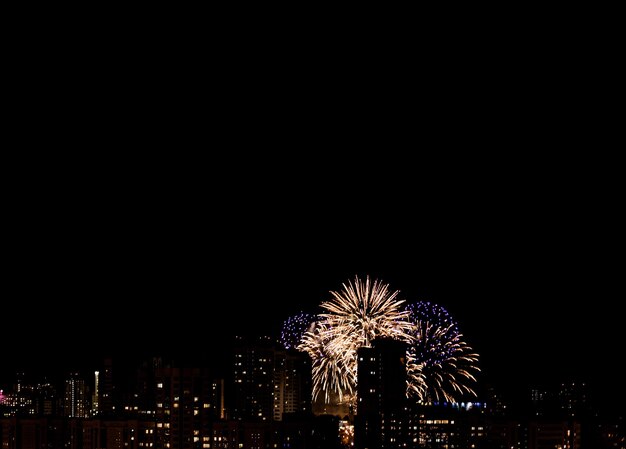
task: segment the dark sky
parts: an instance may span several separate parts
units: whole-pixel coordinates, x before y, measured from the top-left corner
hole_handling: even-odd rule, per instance
[[[624,342],[619,304],[624,296],[617,261],[618,215],[609,199],[573,187],[548,189],[550,177],[532,190],[526,176],[515,176],[515,182],[505,182],[506,175],[478,187],[463,183],[427,190],[410,182],[384,192],[374,185],[313,194],[300,184],[301,192],[291,191],[295,179],[232,193],[221,183],[203,187],[202,181],[157,190],[146,185],[126,184],[124,188],[86,183],[87,193],[73,185],[47,192],[39,186],[27,202],[16,204],[6,240],[2,372],[22,365],[35,370],[50,366],[79,367],[105,354],[218,352],[234,333],[274,333],[286,318],[301,310],[313,312],[342,282],[366,275],[385,281],[407,301],[428,300],[444,306],[457,319],[467,341],[480,353],[484,381],[511,385],[583,378],[625,395],[618,366]]]
[[[315,37],[294,48],[282,48],[283,35],[270,45],[243,40],[237,52],[218,44],[216,51],[182,45],[130,48],[124,38],[115,52],[107,44],[76,48],[69,42],[47,49],[48,36],[23,54],[13,84],[5,141],[14,143],[3,160],[2,374],[22,365],[44,370],[49,366],[80,365],[101,354],[114,352],[214,350],[230,333],[275,331],[292,312],[313,309],[344,281],[369,274],[386,282],[408,300],[430,300],[445,306],[460,324],[468,342],[481,354],[485,377],[509,383],[546,378],[589,377],[625,396],[621,381],[623,274],[623,165],[612,151],[623,136],[608,99],[613,95],[599,51],[605,44],[529,52],[518,41],[493,49],[490,36],[475,46],[464,37],[436,45],[441,36],[433,35],[417,43],[399,36],[389,45],[353,42],[330,55],[317,46]]]

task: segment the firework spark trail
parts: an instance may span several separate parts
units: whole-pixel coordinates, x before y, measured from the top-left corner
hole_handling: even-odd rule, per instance
[[[376,338],[385,337],[403,341],[408,344],[407,357],[407,395],[423,402],[444,401],[455,402],[465,395],[476,395],[471,385],[476,379],[478,356],[463,339],[457,324],[443,307],[427,302],[415,302],[402,307],[405,301],[396,299],[400,291],[391,292],[388,285],[375,280],[371,282],[368,276],[364,281],[355,276],[354,283],[348,281],[339,292],[331,291],[332,299],[320,305],[327,312],[316,316],[299,316],[285,322],[282,340],[284,344],[306,352],[311,356],[313,372],[313,397],[317,398],[323,390],[325,402],[329,403],[332,398],[339,398],[339,402],[354,405],[357,382],[357,349],[369,345]],[[309,324],[308,330],[302,332],[305,322]]]
[[[286,349],[296,349],[302,342],[303,337],[306,332],[312,330],[315,322],[318,318],[316,315],[304,312],[300,312],[299,314],[289,317],[283,324],[280,339],[281,345]]]
[[[307,352],[311,356],[312,362],[313,388],[313,399],[317,398],[320,392],[324,391],[324,400],[328,403],[331,399],[331,395],[336,394],[340,403],[349,398],[354,396],[355,392],[356,379],[352,377],[356,371],[351,368],[356,364],[356,358],[352,358],[339,347],[330,344],[327,325],[322,322],[315,322],[313,329],[304,333],[300,344],[296,349]]]
[[[377,337],[387,337],[408,340],[411,323],[407,320],[411,312],[401,309],[405,301],[396,299],[400,291],[389,292],[389,284],[384,284],[377,280],[371,282],[368,276],[364,282],[356,277],[354,283],[342,284],[343,288],[341,292],[331,291],[333,300],[321,303],[321,307],[329,312],[320,315],[327,324],[334,337],[362,346],[370,346],[372,340]]]
[[[417,397],[422,402],[442,401],[455,402],[465,394],[476,395],[474,391],[468,384],[476,381],[474,373],[480,371],[476,364],[478,360],[478,354],[474,353],[471,347],[463,341],[457,324],[443,307],[427,302],[416,302],[406,306],[406,310],[410,312],[410,320],[413,324],[412,339],[407,355],[408,395]]]
[[[368,276],[364,282],[356,276],[354,281],[342,284],[343,290],[339,292],[331,291],[332,299],[320,305],[328,313],[322,313],[315,332],[305,333],[301,347],[313,357],[314,397],[317,397],[321,390],[325,390],[325,401],[329,401],[330,393],[338,394],[340,399],[346,397],[354,398],[357,380],[357,351],[359,347],[369,346],[374,338],[385,337],[410,341],[410,333],[412,326],[408,319],[410,312],[401,309],[405,301],[396,299],[400,291],[390,292],[388,285],[375,280],[371,282]]]

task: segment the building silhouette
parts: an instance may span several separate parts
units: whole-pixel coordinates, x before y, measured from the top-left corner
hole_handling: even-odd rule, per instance
[[[406,447],[409,442],[409,417],[407,411],[406,384],[406,345],[400,341],[388,339],[375,339],[370,347],[362,347],[357,352],[357,371],[358,375],[357,398],[357,410],[355,420],[355,448],[360,449],[376,449],[402,447]]]
[[[581,449],[581,426],[579,422],[573,421],[559,421],[548,420],[544,421],[530,421],[528,428],[528,449],[551,449],[555,448],[570,449]]]
[[[273,413],[273,417],[274,421],[282,421],[284,414],[303,413],[311,413],[312,392],[311,359],[307,354],[293,350],[276,350],[274,354],[273,400],[274,404]]]
[[[281,421],[286,413],[307,413],[311,411],[312,388],[310,356],[297,351],[278,348],[274,340],[269,337],[246,338],[238,337],[235,344],[233,364],[234,396],[232,415],[235,420],[252,421]]]
[[[575,381],[563,382],[560,387],[558,396],[561,410],[564,416],[571,418],[579,418],[589,412],[589,402],[587,389],[587,385],[585,382]]]
[[[205,449],[338,449],[353,441],[356,449],[402,448],[407,449],[441,448],[448,449],[585,449],[626,448],[623,416],[599,413],[594,410],[593,396],[585,383],[567,382],[533,387],[522,403],[510,407],[493,388],[486,388],[480,400],[456,403],[418,403],[406,399],[406,348],[402,342],[376,338],[370,347],[357,350],[358,385],[355,415],[317,414],[311,412],[311,362],[306,354],[284,349],[267,337],[239,339],[226,366],[219,360],[209,359],[206,366],[177,367],[170,361],[164,364],[160,358],[147,359],[139,365],[117,364],[115,378],[110,358],[85,380],[75,372],[68,376],[31,382],[20,372],[11,388],[0,392],[0,449],[142,449],[146,448]],[[214,378],[214,369],[225,377]]]
[[[114,415],[116,410],[115,395],[115,385],[113,375],[113,359],[109,357],[104,359],[103,364],[103,368],[99,375],[99,387],[100,395],[98,403],[99,413],[108,416]]]
[[[211,405],[211,414],[213,419],[226,419],[225,398],[225,382],[223,378],[213,378],[211,385],[210,399]]]
[[[273,410],[274,406],[273,394],[274,378],[274,362],[275,350],[271,337],[259,337],[251,339],[237,336],[234,352],[233,392],[234,400],[232,412],[232,417],[237,420],[250,421],[271,421],[274,416]]]
[[[156,410],[155,419],[156,423],[155,436],[156,447],[175,449],[190,449],[200,447],[210,447],[213,414],[211,401],[212,389],[212,382],[208,370],[204,368],[173,368],[167,367],[156,370]]]

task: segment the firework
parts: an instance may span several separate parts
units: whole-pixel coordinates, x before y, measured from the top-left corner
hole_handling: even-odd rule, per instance
[[[385,337],[404,340],[408,338],[408,332],[412,327],[408,320],[409,312],[400,308],[405,301],[396,299],[400,291],[390,292],[389,285],[376,280],[371,282],[368,276],[364,282],[356,277],[354,284],[350,282],[342,284],[344,289],[339,292],[331,291],[332,300],[321,304],[322,308],[329,312],[320,315],[327,324],[334,337],[333,342],[346,347],[353,347],[370,346],[373,339],[379,337]]]
[[[311,356],[312,362],[313,392],[313,399],[317,398],[322,390],[324,394],[324,401],[328,403],[332,397],[337,397],[339,403],[349,402],[355,395],[356,378],[354,376],[357,371],[352,367],[356,365],[356,354],[341,351],[339,347],[331,342],[332,335],[326,323],[319,321],[314,323],[313,329],[304,333],[301,344],[296,348],[307,353]]]
[[[374,338],[385,337],[409,341],[412,324],[408,320],[409,312],[401,309],[404,301],[396,299],[400,291],[390,291],[388,285],[377,280],[371,281],[368,276],[364,281],[355,276],[354,283],[348,281],[339,292],[331,291],[332,299],[320,305],[327,313],[319,314],[320,320],[314,332],[305,333],[302,349],[307,351],[312,357],[314,382],[313,389],[315,398],[322,389],[328,402],[331,393],[337,394],[340,399],[355,397],[357,377],[357,351],[359,347],[369,346]]]
[[[407,354],[408,394],[415,397],[424,402],[442,401],[455,402],[464,395],[469,394],[475,396],[475,392],[469,385],[476,381],[474,374],[481,370],[476,366],[478,356],[467,343],[463,341],[457,324],[443,307],[429,302],[416,302],[408,305],[405,309],[409,314],[409,318],[412,324],[411,341]]]
[[[281,345],[286,349],[296,349],[302,342],[303,335],[308,331],[312,330],[317,317],[316,315],[303,312],[300,313],[291,317],[284,321],[282,328],[280,339]]]

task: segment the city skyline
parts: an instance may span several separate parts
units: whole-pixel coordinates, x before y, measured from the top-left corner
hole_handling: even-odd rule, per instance
[[[624,394],[617,368],[618,358],[606,359],[607,354],[602,350],[591,351],[602,334],[590,336],[588,332],[602,330],[591,325],[585,333],[578,330],[585,328],[571,322],[551,325],[551,321],[568,312],[543,307],[538,300],[536,306],[544,311],[537,316],[531,308],[514,311],[515,319],[498,321],[489,312],[475,313],[476,304],[461,303],[455,297],[446,297],[455,291],[439,286],[438,295],[425,295],[420,298],[446,307],[454,319],[458,321],[461,333],[480,356],[478,383],[496,383],[514,392],[519,384],[527,387],[569,380],[586,381],[604,394],[612,394],[617,402]],[[121,325],[119,331],[128,337],[118,338],[90,335],[86,349],[73,348],[69,351],[61,342],[68,337],[63,329],[59,330],[60,335],[50,335],[47,344],[40,346],[23,345],[29,349],[26,353],[16,354],[10,352],[23,343],[15,339],[3,364],[3,382],[17,370],[47,374],[46,367],[53,363],[57,367],[64,366],[67,371],[85,367],[108,355],[119,356],[123,359],[133,353],[179,355],[181,359],[200,356],[204,360],[209,360],[214,354],[223,355],[224,351],[220,346],[228,347],[227,340],[238,334],[278,336],[280,328],[285,320],[299,312],[320,313],[319,304],[311,293],[309,301],[286,303],[275,308],[272,315],[265,314],[259,304],[247,304],[248,314],[241,315],[241,305],[235,302],[221,305],[222,309],[214,312],[210,305],[208,315],[186,316],[184,321],[190,325],[185,334],[178,336],[183,325],[167,324],[163,334],[150,331],[155,315],[147,313],[151,318],[148,324],[128,311],[129,316],[117,316],[115,312],[104,312],[102,316],[107,318],[113,324]],[[414,289],[400,289],[399,299],[413,300]],[[608,339],[604,342],[608,351],[616,340]],[[344,279],[330,288],[336,290],[350,278]],[[583,320],[593,319],[594,315],[591,311]],[[568,327],[572,327],[571,334],[561,333]],[[228,320],[228,315],[237,317],[233,322]],[[606,316],[607,324],[616,318]],[[223,328],[223,322],[230,323],[228,328]],[[373,276],[387,280],[374,272]],[[618,326],[607,332],[617,332]],[[391,288],[397,288],[397,284],[390,283]],[[320,300],[331,298],[328,294]],[[185,344],[177,348],[182,340]],[[525,329],[529,335],[521,333]]]
[[[14,215],[5,257],[9,263],[5,275],[6,306],[3,310],[3,378],[17,369],[32,368],[41,373],[54,364],[72,370],[111,354],[131,355],[137,352],[198,354],[219,352],[225,340],[238,333],[277,336],[283,321],[299,312],[319,313],[319,304],[356,275],[381,280],[408,302],[429,301],[444,306],[457,322],[466,341],[479,353],[482,380],[505,382],[513,391],[518,383],[530,384],[578,378],[594,383],[613,398],[624,398],[618,354],[624,342],[621,316],[614,310],[623,290],[612,256],[617,227],[608,207],[572,194],[552,208],[550,198],[537,189],[524,193],[510,189],[472,204],[472,196],[486,193],[478,185],[466,191],[442,188],[418,199],[414,210],[408,196],[388,197],[368,185],[353,191],[356,197],[343,190],[338,198],[323,194],[316,199],[306,195],[295,202],[271,182],[233,201],[215,197],[210,210],[195,207],[204,200],[197,192],[182,197],[156,190],[136,204],[124,190],[94,189],[78,209],[75,201],[85,199],[79,192],[54,205],[46,196],[28,210]],[[368,211],[385,200],[384,214],[363,218],[356,211]],[[596,213],[596,220],[578,218],[581,209]],[[44,213],[46,221],[34,219]]]
[[[456,321],[463,338],[479,356],[476,388],[480,398],[493,386],[507,403],[552,390],[562,383],[586,381],[600,408],[623,415],[626,391],[623,381],[624,320],[619,307],[625,289],[619,262],[623,255],[622,170],[613,147],[621,140],[613,107],[617,60],[612,53],[613,27],[595,37],[568,32],[543,40],[533,27],[516,27],[514,40],[483,32],[449,37],[445,26],[436,35],[392,33],[392,40],[353,36],[317,46],[325,30],[310,30],[303,41],[271,32],[272,40],[235,37],[233,51],[227,39],[198,39],[194,29],[184,45],[151,45],[154,33],[124,40],[124,29],[95,27],[99,37],[90,40],[88,26],[77,35],[62,29],[42,35],[35,16],[18,36],[10,79],[6,142],[13,144],[6,153],[2,251],[3,306],[0,310],[0,389],[10,393],[17,371],[36,381],[48,375],[61,379],[78,372],[89,382],[100,369],[99,386],[112,385],[102,361],[109,357],[129,371],[143,357],[160,356],[226,373],[233,368],[228,360],[237,335],[278,337],[282,323],[299,312],[320,314],[320,305],[356,276],[384,281],[408,304],[424,300],[445,308]],[[161,372],[163,383],[173,382],[158,394],[174,403],[176,373]],[[230,424],[215,419],[210,430],[221,438],[231,432]],[[100,421],[80,423],[79,428],[96,436]],[[80,382],[58,393],[83,397]],[[391,381],[378,373],[369,380],[374,389]],[[381,347],[369,351],[376,360],[388,360]],[[16,430],[5,418],[2,439]],[[191,395],[177,405],[199,407]],[[251,393],[237,399],[249,410]],[[108,392],[95,402],[107,409]],[[370,422],[377,423],[381,411],[373,408]],[[191,385],[207,381],[190,374]],[[288,388],[280,397],[296,397]],[[277,357],[286,366],[298,363]],[[157,430],[130,426],[131,431]]]
[[[285,447],[306,447],[305,440],[323,438],[311,447],[328,449],[329,441],[354,435],[355,447],[378,447],[374,442],[384,440],[392,447],[402,441],[410,442],[408,447],[420,448],[432,441],[443,447],[467,447],[506,448],[516,444],[528,444],[529,449],[542,448],[563,442],[573,449],[591,447],[620,447],[606,444],[623,442],[623,419],[599,406],[590,395],[594,390],[580,381],[537,386],[525,392],[525,404],[509,403],[497,388],[485,388],[472,403],[444,404],[437,402],[417,403],[405,394],[408,369],[405,342],[388,338],[372,340],[370,346],[358,350],[358,402],[354,414],[343,406],[334,411],[334,400],[327,405],[311,399],[311,361],[305,353],[286,350],[269,337],[235,338],[225,373],[195,364],[180,364],[164,359],[145,360],[134,368],[126,361],[104,359],[90,378],[74,372],[51,383],[23,377],[1,397],[0,438],[6,444],[18,442],[16,448],[33,447],[31,441],[67,440],[70,447],[101,442],[99,447],[121,448],[119,441],[126,441],[133,447],[151,447],[152,443],[195,441],[203,447],[232,447],[218,444],[225,439],[250,448],[263,447],[262,441],[285,441]],[[71,441],[72,429],[85,429],[76,441]],[[316,427],[327,421],[324,432]]]

